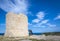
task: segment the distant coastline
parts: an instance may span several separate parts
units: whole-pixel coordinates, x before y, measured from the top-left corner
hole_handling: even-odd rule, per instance
[[[0,35],[4,35],[4,33],[0,33]]]
[[[60,32],[47,32],[43,33],[32,33],[32,35],[43,35],[41,34],[50,35],[60,35]],[[0,35],[4,35],[6,33],[0,33]]]
[[[42,35],[42,33],[31,33],[34,35]]]

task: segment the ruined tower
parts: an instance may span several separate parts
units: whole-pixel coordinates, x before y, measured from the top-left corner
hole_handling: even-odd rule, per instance
[[[26,15],[22,14],[16,14],[9,12],[6,16],[6,28],[5,35],[3,36],[8,37],[25,37],[29,35],[28,32],[28,19]]]

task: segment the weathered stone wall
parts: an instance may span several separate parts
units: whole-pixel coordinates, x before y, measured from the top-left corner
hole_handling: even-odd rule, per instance
[[[25,37],[29,35],[28,32],[28,19],[26,15],[22,14],[15,14],[10,12],[10,14],[9,12],[6,16],[6,31],[4,36],[7,37]]]

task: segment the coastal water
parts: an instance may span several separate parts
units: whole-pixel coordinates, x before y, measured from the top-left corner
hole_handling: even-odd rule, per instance
[[[42,33],[33,33],[33,35],[42,35]]]
[[[4,35],[4,33],[0,33],[0,35]]]
[[[42,33],[32,33],[32,35],[42,35]],[[0,33],[0,35],[4,35],[4,33]]]

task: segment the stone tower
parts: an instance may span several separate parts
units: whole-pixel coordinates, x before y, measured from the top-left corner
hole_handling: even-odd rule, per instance
[[[9,12],[6,16],[6,31],[4,36],[7,37],[25,37],[29,35],[28,32],[28,19],[26,15],[22,14],[16,14]]]

